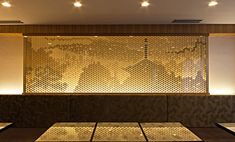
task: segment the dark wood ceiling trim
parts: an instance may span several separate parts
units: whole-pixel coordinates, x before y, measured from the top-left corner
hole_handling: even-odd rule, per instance
[[[235,33],[235,24],[189,24],[185,25],[179,24],[171,24],[167,25],[1,25],[0,28],[0,33],[21,33],[29,35],[64,35],[69,34],[69,35],[73,34],[80,35],[114,35],[118,34],[129,35],[142,35],[147,34],[172,33],[180,34],[181,32],[182,34],[189,33],[199,34],[220,33]]]

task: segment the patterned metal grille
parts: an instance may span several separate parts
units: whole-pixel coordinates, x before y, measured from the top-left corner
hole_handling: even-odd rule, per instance
[[[208,88],[207,77],[207,64],[208,52],[207,36],[179,36],[174,35],[170,36],[28,36],[25,40],[25,93],[103,93],[206,93]]]

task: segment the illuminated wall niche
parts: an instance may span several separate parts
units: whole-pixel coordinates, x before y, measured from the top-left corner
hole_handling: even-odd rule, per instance
[[[203,35],[202,36],[172,35],[163,35],[161,36],[29,36],[24,40],[25,44],[25,82],[24,87],[25,93],[208,93],[207,67],[208,51],[208,37]]]

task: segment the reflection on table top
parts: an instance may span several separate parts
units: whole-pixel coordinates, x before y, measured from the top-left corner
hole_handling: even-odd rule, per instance
[[[126,123],[96,123],[80,123],[56,123],[51,127],[40,137],[35,142],[78,142],[82,141],[84,142],[88,141],[101,142],[120,142],[124,141],[129,142],[138,142],[153,141],[158,142],[169,141],[167,142],[179,141],[183,142],[184,141],[203,141],[195,135],[189,130],[180,123]]]
[[[170,142],[171,141],[203,141],[180,123],[141,123],[141,125],[146,136],[149,142],[150,141],[156,141],[154,142],[166,141]]]
[[[96,129],[93,139],[93,141],[97,141],[95,142],[102,141],[108,141],[112,142],[117,141],[119,142],[124,141],[135,142],[139,141],[144,142],[146,141],[144,136],[138,123],[98,123]]]
[[[235,123],[217,123],[219,126],[223,128],[228,130],[234,134],[235,134]]]
[[[65,122],[59,122],[61,123],[56,123],[51,126],[54,127],[79,127],[80,129],[80,127],[84,128],[89,127],[93,127],[94,128],[95,127],[95,123],[79,123]]]
[[[76,142],[83,141],[90,141],[95,125],[95,123],[56,123],[51,127],[40,137],[35,141],[38,142],[67,142],[71,141]]]
[[[14,123],[5,122],[7,123],[0,122],[0,130],[2,130],[7,127],[13,124]]]

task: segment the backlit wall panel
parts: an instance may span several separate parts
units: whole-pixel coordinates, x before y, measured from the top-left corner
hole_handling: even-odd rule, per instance
[[[235,35],[227,36],[212,35],[209,39],[209,50],[210,54],[209,59],[210,70],[209,75],[210,93],[213,95],[235,95],[235,44]]]
[[[22,34],[14,33],[9,34],[7,33],[0,33],[0,94],[21,94],[23,91],[23,38]]]
[[[208,91],[207,74],[207,62],[208,56],[207,52],[208,48],[207,40],[208,36],[177,36],[172,36],[30,36],[25,39],[25,93],[90,93],[177,93],[205,93]]]

